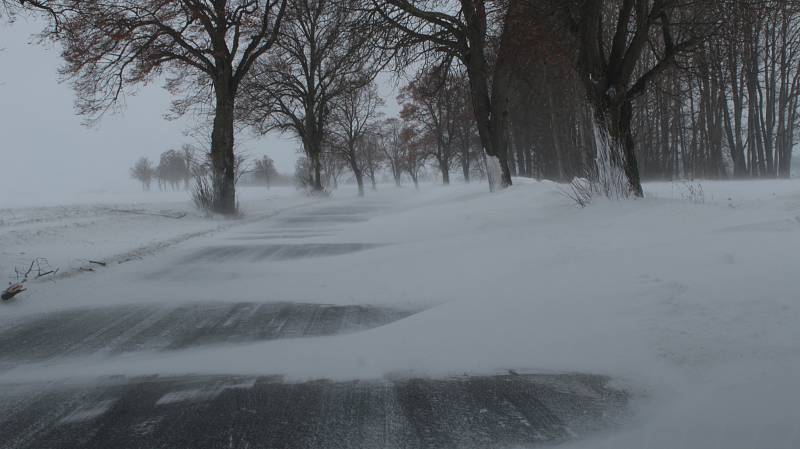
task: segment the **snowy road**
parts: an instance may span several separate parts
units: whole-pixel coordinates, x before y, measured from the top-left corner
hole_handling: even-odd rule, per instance
[[[84,386],[30,385],[8,386],[0,402],[0,412],[4,416],[0,432],[0,447],[9,448],[229,448],[432,448],[499,448],[527,446],[573,439],[577,432],[590,431],[614,422],[612,412],[625,404],[624,394],[604,387],[605,379],[587,376],[537,376],[509,375],[496,377],[335,382],[319,381],[287,384],[274,377],[105,378]]]
[[[7,275],[34,256],[75,263],[76,275],[28,283],[29,291],[0,307],[0,448],[80,448],[333,447],[526,448],[564,441],[564,449],[798,448],[800,346],[797,265],[800,236],[800,181],[705,183],[705,199],[685,195],[688,187],[670,183],[648,185],[649,198],[635,201],[601,201],[577,210],[554,183],[517,180],[514,188],[492,195],[481,185],[424,186],[419,190],[389,186],[360,199],[345,191],[325,200],[283,192],[280,197],[252,190],[244,220],[211,220],[192,214],[180,219],[93,211],[87,204],[69,208],[79,216],[72,220],[59,210],[6,210],[0,230],[0,263]],[[172,214],[190,206],[154,202],[147,205],[114,207]],[[110,261],[83,273],[85,259]]]
[[[287,364],[265,360],[259,369],[249,369],[244,358],[259,358],[259,345],[274,343],[322,344],[343,337],[369,342],[370,333],[426,310],[424,303],[375,297],[375,301],[318,297],[294,275],[304,270],[336,272],[351,263],[350,257],[398,243],[367,236],[359,240],[350,227],[396,211],[368,201],[351,199],[318,203],[177,245],[142,261],[112,267],[47,286],[54,294],[35,307],[10,308],[0,324],[0,448],[273,448],[506,448],[574,440],[589,432],[617,425],[626,412],[627,393],[610,387],[608,377],[572,374],[536,375],[497,367],[498,375],[423,376],[413,373],[358,374],[370,361],[354,361],[352,380],[310,375],[311,379],[286,379]],[[234,363],[216,358],[214,350],[233,355],[237,350],[254,351]],[[327,353],[310,362],[324,373]],[[381,292],[364,279],[362,284],[372,295]]]
[[[382,307],[360,306],[338,306],[314,304],[280,303],[256,304],[252,303],[222,304],[201,303],[174,307],[158,306],[125,306],[78,309],[27,317],[0,329],[0,341],[17,343],[0,346],[0,369],[22,362],[32,362],[80,355],[115,354],[137,351],[171,351],[206,345],[253,342],[281,338],[323,336],[372,328],[409,316],[410,312]]]

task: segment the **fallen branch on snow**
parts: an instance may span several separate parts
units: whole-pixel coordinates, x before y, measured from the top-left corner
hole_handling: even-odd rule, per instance
[[[0,298],[4,301],[10,300],[15,296],[27,290],[22,283],[16,283],[12,284],[0,294]]]
[[[32,261],[27,270],[23,272],[15,267],[15,271],[17,278],[16,282],[10,284],[0,295],[0,299],[6,301],[27,290],[24,285],[29,280],[33,274],[33,278],[33,279],[37,279],[50,275],[54,275],[60,270],[57,268],[52,270],[46,258],[37,258]],[[36,272],[34,275],[34,267],[36,267]]]

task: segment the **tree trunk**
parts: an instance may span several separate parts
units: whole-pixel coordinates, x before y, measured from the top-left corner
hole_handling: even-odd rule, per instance
[[[734,50],[736,44],[730,44],[730,48],[728,56],[728,68],[730,75],[731,98],[733,113],[733,124],[728,123],[729,134],[734,138],[731,147],[731,155],[734,165],[734,178],[743,178],[747,176],[748,172],[747,163],[742,135],[743,129],[743,88],[744,74],[739,72],[740,63],[737,58],[737,54]],[[726,111],[728,115],[727,122],[730,122],[730,113]]]
[[[321,174],[323,170],[321,157],[323,136],[317,125],[317,123],[310,114],[305,120],[306,134],[303,138],[303,143],[304,149],[311,163],[312,179],[312,192],[320,192],[324,191]]]
[[[631,193],[638,197],[643,197],[643,192],[636,153],[635,152],[635,144],[631,130],[631,122],[633,113],[631,103],[626,100],[622,106],[621,116],[619,121],[616,125],[614,134],[619,140],[623,142],[624,157],[624,170],[628,179],[629,186]]]
[[[365,193],[363,175],[362,171],[354,164],[352,164],[351,167],[355,176],[358,188],[358,196],[363,197]]]
[[[393,175],[396,185],[397,188],[401,187],[401,179],[402,173],[400,170],[400,168],[395,165],[393,165],[392,172],[393,170]]]
[[[369,170],[369,176],[371,184],[371,187],[373,191],[377,191],[377,187],[375,170],[374,165],[370,165]]]
[[[235,183],[234,130],[234,94],[233,89],[229,87],[229,83],[222,81],[215,86],[216,98],[215,113],[211,138],[212,182],[214,196],[211,208],[216,212],[228,215],[236,214]]]
[[[463,176],[465,183],[470,183],[470,166],[471,162],[470,153],[471,148],[469,138],[469,131],[462,127],[459,130],[460,135],[458,143],[459,147],[461,167]]]
[[[508,139],[508,125],[509,121],[508,114],[508,97],[507,93],[510,81],[507,76],[504,76],[506,71],[499,68],[495,70],[495,78],[493,81],[493,87],[491,105],[491,115],[490,130],[492,141],[492,147],[493,155],[497,157],[500,164],[502,178],[500,185],[503,189],[512,185],[511,172],[509,164]]]
[[[442,183],[446,186],[450,184],[449,167],[448,163],[444,162],[446,163],[440,163],[440,168],[442,176]]]
[[[518,132],[515,136],[512,132],[512,140],[511,151],[516,151],[517,157],[518,169],[517,171],[520,176],[524,176],[530,178],[531,176],[529,169],[530,165],[525,153],[524,144],[520,138],[519,134]]]
[[[322,192],[323,188],[321,174],[322,170],[321,165],[320,151],[312,149],[309,153],[311,160],[313,173],[312,186],[312,190],[315,192]]]
[[[510,171],[507,159],[507,143],[505,138],[507,121],[502,105],[493,104],[492,100],[501,100],[505,98],[507,103],[505,82],[507,77],[497,78],[497,68],[494,76],[492,97],[490,101],[486,63],[481,54],[470,58],[467,67],[472,103],[479,136],[485,152],[489,155],[497,157],[502,171],[499,187],[504,188],[512,184]]]
[[[512,176],[519,176],[519,170],[518,172],[517,162],[515,159],[515,154],[512,145],[507,141],[507,148],[506,152],[507,156],[507,162],[509,167],[509,171]]]

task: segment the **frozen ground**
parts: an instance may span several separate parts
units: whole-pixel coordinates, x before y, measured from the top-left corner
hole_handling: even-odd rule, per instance
[[[508,191],[490,195],[482,185],[393,189],[388,187],[361,200],[345,189],[327,201],[286,192],[274,200],[249,202],[245,221],[211,221],[194,214],[184,202],[120,208],[190,213],[183,219],[115,212],[91,213],[97,206],[74,206],[75,218],[54,208],[3,211],[0,264],[7,276],[27,242],[36,242],[36,256],[67,262],[88,257],[114,259],[148,245],[153,248],[129,260],[67,278],[30,284],[30,292],[0,310],[2,345],[20,345],[23,349],[0,351],[0,383],[10,392],[4,410],[37,409],[17,395],[30,382],[86,385],[101,376],[127,375],[127,388],[138,391],[142,376],[161,375],[168,385],[188,383],[184,376],[278,376],[301,389],[321,378],[340,386],[356,380],[370,386],[361,393],[391,389],[396,399],[409,378],[449,381],[436,400],[419,392],[427,403],[441,404],[462,388],[457,376],[481,376],[495,401],[511,401],[510,409],[476,406],[488,398],[470,399],[458,416],[486,413],[499,417],[528,416],[516,403],[542,400],[549,392],[525,398],[521,391],[548,391],[535,376],[511,394],[494,385],[502,375],[553,375],[558,391],[585,397],[588,409],[614,414],[620,405],[598,393],[598,381],[583,382],[576,390],[563,374],[610,377],[612,387],[626,391],[632,413],[622,426],[567,443],[570,447],[647,448],[800,448],[800,387],[800,304],[797,281],[800,241],[800,181],[702,183],[702,191],[688,184],[649,183],[647,199],[617,202],[601,201],[579,210],[552,183],[519,181]],[[252,327],[240,324],[242,303],[255,310],[263,303],[314,304],[397,311],[391,318],[355,329],[338,321],[327,332],[298,334],[306,338],[252,338]],[[204,344],[174,345],[183,335],[160,336],[159,314],[117,315],[113,310],[171,310],[210,304],[236,318],[196,324]],[[51,340],[14,337],[61,314],[73,318],[88,310],[98,315],[93,332],[78,323],[65,332],[63,355]],[[90,410],[60,389],[67,399],[55,421],[71,423],[70,416],[107,420],[123,401],[94,392],[98,405]],[[416,428],[415,440],[460,447],[482,447],[480,437],[464,442],[451,434]],[[51,226],[36,239],[37,216],[66,216],[67,227]],[[536,439],[519,437],[506,444],[534,444]],[[574,413],[553,421],[564,427]],[[80,248],[95,250],[86,256],[73,254]],[[26,429],[50,426],[34,420]],[[262,394],[253,386],[248,402]],[[159,399],[171,394],[159,386]],[[220,345],[219,335],[234,336]]]

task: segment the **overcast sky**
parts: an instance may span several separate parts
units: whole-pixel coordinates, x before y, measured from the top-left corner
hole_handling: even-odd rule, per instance
[[[57,71],[60,61],[58,48],[51,45],[43,46],[35,43],[31,35],[42,28],[38,23],[20,18],[13,26],[0,22],[0,155],[0,208],[13,197],[18,204],[23,197],[37,197],[55,192],[62,196],[67,193],[131,191],[139,187],[129,178],[128,171],[133,162],[141,156],[146,156],[157,162],[160,152],[193,141],[183,134],[191,120],[168,121],[163,118],[169,107],[171,96],[159,85],[143,86],[135,96],[127,96],[123,113],[106,115],[96,126],[87,129],[73,110],[74,93],[68,83],[60,83]],[[271,136],[256,138],[246,131],[238,139],[238,145],[253,159],[265,153],[273,158],[281,172],[293,173],[298,145],[290,136]],[[387,98],[387,114],[393,114],[397,111],[392,84],[385,76],[380,88]]]

